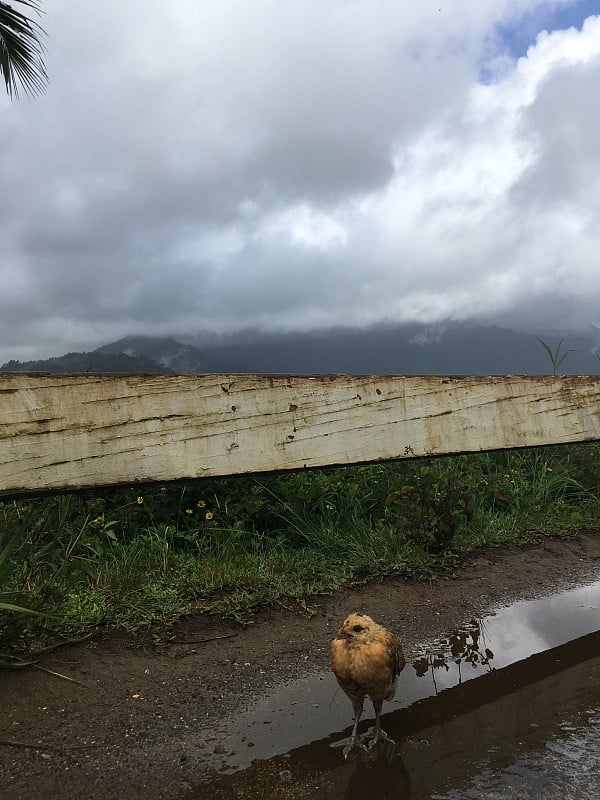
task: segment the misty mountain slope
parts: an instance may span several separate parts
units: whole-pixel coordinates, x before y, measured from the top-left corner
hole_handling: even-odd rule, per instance
[[[120,353],[113,354],[93,352],[74,352],[58,357],[41,360],[22,362],[11,360],[0,367],[0,371],[11,372],[92,373],[159,374],[173,372],[170,369],[147,357],[136,357]]]
[[[223,366],[199,349],[193,345],[185,344],[171,337],[159,337],[127,336],[115,342],[98,347],[94,352],[100,354],[119,354],[123,353],[131,357],[148,359],[161,365],[173,372],[181,374],[190,373],[210,373],[223,371]]]
[[[438,328],[419,325],[381,326],[365,329],[341,328],[320,332],[274,336],[250,332],[246,334],[202,342],[202,348],[220,363],[242,365],[237,371],[249,372],[307,374],[315,373],[388,374],[552,374],[552,362],[535,335],[489,326],[476,326],[456,324]],[[597,374],[600,364],[593,351],[597,335],[566,334],[560,353],[572,348],[558,370],[564,374]],[[542,337],[554,350],[562,337],[550,334]]]
[[[510,374],[552,374],[553,366],[548,354],[535,335],[491,326],[478,326],[458,324],[435,327],[418,325],[380,326],[365,329],[341,328],[312,333],[279,335],[248,331],[223,337],[204,337],[197,346],[173,338],[130,336],[102,346],[89,353],[75,353],[42,361],[22,362],[12,361],[0,368],[5,371],[189,373],[385,374],[461,375]],[[560,353],[567,355],[558,369],[560,374],[599,374],[600,362],[594,352],[597,342],[597,331],[586,334],[565,333]],[[542,336],[554,353],[561,337],[549,334]]]

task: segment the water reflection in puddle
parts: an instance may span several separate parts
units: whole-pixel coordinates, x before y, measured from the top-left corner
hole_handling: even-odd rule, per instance
[[[600,708],[585,710],[580,723],[564,722],[544,745],[521,754],[517,759],[501,769],[495,769],[491,763],[481,764],[479,770],[461,787],[455,787],[443,793],[437,793],[430,795],[437,800],[475,800],[501,798],[505,800],[560,800],[596,798],[600,792]]]
[[[396,700],[387,706],[384,727],[400,743],[369,754],[360,753],[344,763],[339,747],[331,747],[348,736],[351,719],[350,706],[329,672],[318,673],[275,688],[232,721],[221,742],[221,771],[240,770],[200,787],[189,797],[208,798],[258,796],[330,799],[370,796],[372,800],[390,797],[430,798],[528,797],[521,785],[521,795],[506,793],[515,782],[514,774],[536,773],[534,753],[546,752],[546,741],[561,742],[561,723],[576,726],[582,742],[600,704],[600,581],[593,584],[532,601],[516,603],[482,620],[472,620],[446,638],[427,644],[400,676]],[[595,769],[600,771],[600,752],[596,753]]]

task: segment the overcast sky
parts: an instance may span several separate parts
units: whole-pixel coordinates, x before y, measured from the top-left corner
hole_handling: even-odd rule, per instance
[[[175,335],[234,331],[251,327],[282,331],[401,321],[488,320],[521,328],[587,328],[600,321],[600,0],[177,0],[44,1],[49,86],[43,97],[13,100],[0,93],[0,360],[42,357],[91,348],[128,334]]]

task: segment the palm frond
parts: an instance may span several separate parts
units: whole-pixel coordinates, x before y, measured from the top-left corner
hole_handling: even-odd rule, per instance
[[[43,59],[44,48],[41,40],[45,33],[39,24],[5,2],[0,2],[0,73],[4,79],[7,91],[10,97],[18,97],[20,85],[24,88],[27,94],[34,96],[43,92],[48,80]],[[40,14],[39,0],[13,0]]]

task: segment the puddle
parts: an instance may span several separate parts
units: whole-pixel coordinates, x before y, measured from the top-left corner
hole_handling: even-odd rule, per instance
[[[494,760],[490,758],[479,766],[477,773],[460,787],[431,795],[438,800],[480,800],[484,798],[502,798],[506,800],[539,800],[560,800],[596,798],[600,784],[600,708],[584,710],[581,720],[563,722],[556,732],[552,732],[544,747],[533,747],[502,768],[494,768]]]
[[[198,787],[185,798],[229,798],[258,796],[331,800],[369,796],[370,800],[385,798],[439,798],[445,800],[480,797],[528,797],[541,796],[541,776],[552,772],[556,786],[564,786],[560,797],[570,797],[567,776],[584,780],[583,753],[592,754],[585,766],[596,787],[600,781],[600,581],[533,601],[518,602],[480,620],[472,620],[440,641],[428,642],[400,675],[396,699],[384,705],[383,727],[398,743],[368,754],[360,752],[345,761],[337,744],[349,736],[353,709],[328,670],[275,687],[227,723],[219,738],[218,754],[212,766],[222,774]],[[372,726],[372,708],[367,700],[361,732]],[[572,796],[595,798],[581,782]]]

